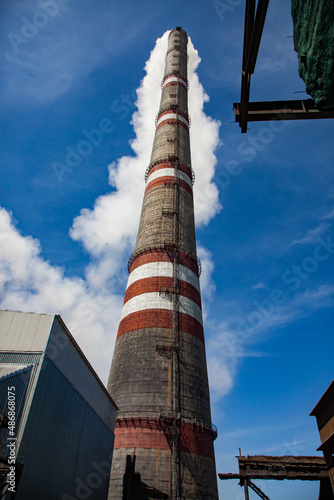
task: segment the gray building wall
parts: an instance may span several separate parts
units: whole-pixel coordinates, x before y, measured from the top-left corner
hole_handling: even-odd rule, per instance
[[[90,498],[105,500],[107,495],[114,440],[114,432],[116,416],[116,407],[112,399],[65,325],[59,316],[7,311],[0,311],[0,387],[21,382],[22,376],[16,370],[31,366],[29,382],[25,382],[27,387],[24,401],[20,401],[20,421],[16,429],[18,446],[17,453],[17,461],[24,463],[23,470],[17,490],[16,500],[64,500]],[[12,499],[12,493],[7,493],[5,499]]]
[[[94,410],[59,370],[52,361],[45,357],[33,400],[23,435],[20,456],[25,452],[23,471],[16,500],[34,500],[43,499],[66,500],[70,498],[83,498],[92,494],[92,498],[101,500],[106,498],[112,456],[111,452],[114,442],[114,434],[101,420]]]

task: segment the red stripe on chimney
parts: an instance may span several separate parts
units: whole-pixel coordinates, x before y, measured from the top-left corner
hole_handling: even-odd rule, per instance
[[[174,164],[169,162],[163,162],[156,165],[155,165],[150,169],[148,174],[147,181],[149,181],[149,176],[155,171],[167,168],[174,168]],[[181,163],[179,163],[178,166],[178,170],[182,171],[184,173],[189,176],[190,181],[192,181],[192,174],[190,169]]]
[[[133,297],[145,293],[156,292],[167,293],[171,293],[173,290],[173,277],[158,276],[154,277],[140,279],[131,284],[127,289],[125,294],[124,303],[125,303]],[[201,299],[200,294],[196,288],[190,284],[184,281],[179,281],[179,285],[178,290],[179,294],[188,298],[192,300],[201,308]]]
[[[173,262],[173,256],[171,252],[166,248],[162,248],[160,249],[156,248],[152,248],[144,251],[134,258],[131,264],[130,272],[141,265],[151,262]],[[183,252],[178,252],[178,264],[183,265],[194,272],[198,277],[198,267],[196,261],[190,256]]]
[[[165,176],[164,177],[160,177],[156,179],[155,179],[148,184],[145,190],[145,194],[153,188],[167,184],[174,185],[175,179],[175,177]],[[179,187],[185,190],[193,197],[193,192],[191,186],[185,181],[181,179],[177,179],[178,181]]]
[[[159,309],[147,309],[132,313],[123,318],[120,323],[117,335],[117,339],[122,335],[135,330],[139,330],[147,328],[161,328],[172,329],[172,324],[173,314],[171,310]],[[204,343],[204,334],[203,327],[195,318],[183,313],[179,313],[179,330],[192,334]]]
[[[123,448],[165,449],[167,450],[171,448],[172,432],[172,425],[171,420],[167,422],[161,419],[133,417],[117,419],[115,430],[115,440],[114,449]],[[179,437],[179,451],[205,456],[214,459],[213,437],[210,429],[197,425],[185,422],[178,423]]]
[[[160,129],[163,126],[167,124],[173,124],[173,125],[177,123],[181,126],[186,130],[189,132],[189,126],[185,124],[185,123],[180,120],[178,120],[170,118],[170,119],[163,120],[156,128],[156,130]]]

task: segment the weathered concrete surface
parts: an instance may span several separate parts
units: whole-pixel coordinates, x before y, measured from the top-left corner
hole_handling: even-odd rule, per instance
[[[174,190],[165,186],[158,186],[149,191],[145,196],[143,203],[139,229],[135,249],[135,253],[144,250],[148,247],[157,247],[164,243],[172,243],[173,227],[173,217],[172,219]],[[194,215],[191,196],[184,189],[180,190],[179,207],[179,232],[180,250],[196,255],[195,230]]]
[[[152,414],[157,415],[166,415],[172,411],[170,395],[170,371],[171,359],[170,352],[166,349],[171,343],[171,331],[163,328],[151,328],[132,331],[118,338],[111,369],[108,386],[108,391],[113,395],[121,413],[141,415]],[[208,426],[211,422],[210,408],[208,404],[209,394],[204,343],[192,334],[181,332],[180,349],[181,406],[184,419],[194,420]]]

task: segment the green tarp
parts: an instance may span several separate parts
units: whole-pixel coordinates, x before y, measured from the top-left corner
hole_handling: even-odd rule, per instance
[[[304,80],[307,93],[313,97],[316,105],[319,109],[325,109],[334,108],[334,0],[292,0],[292,12],[293,24],[294,46],[299,58],[299,75]]]

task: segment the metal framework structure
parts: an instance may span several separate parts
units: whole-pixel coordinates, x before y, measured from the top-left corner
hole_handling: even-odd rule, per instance
[[[254,72],[259,48],[269,2],[269,0],[258,0],[257,5],[255,0],[246,0],[245,15],[244,38],[242,67],[241,94],[240,103],[233,103],[233,108],[235,115],[235,121],[238,122],[242,133],[247,133],[247,126],[249,121],[285,120],[306,119],[334,118],[334,110],[321,110],[317,109],[312,99],[303,100],[277,101],[249,102],[251,76]]]
[[[257,486],[251,481],[252,479],[273,480],[273,479],[280,480],[294,480],[321,481],[328,480],[328,472],[325,459],[321,457],[313,456],[263,456],[260,455],[256,456],[238,456],[239,474],[229,473],[219,473],[218,476],[221,480],[234,479],[239,479],[239,484],[244,487],[245,496],[245,500],[249,500],[249,488],[256,492],[263,500],[270,500],[268,496]]]

